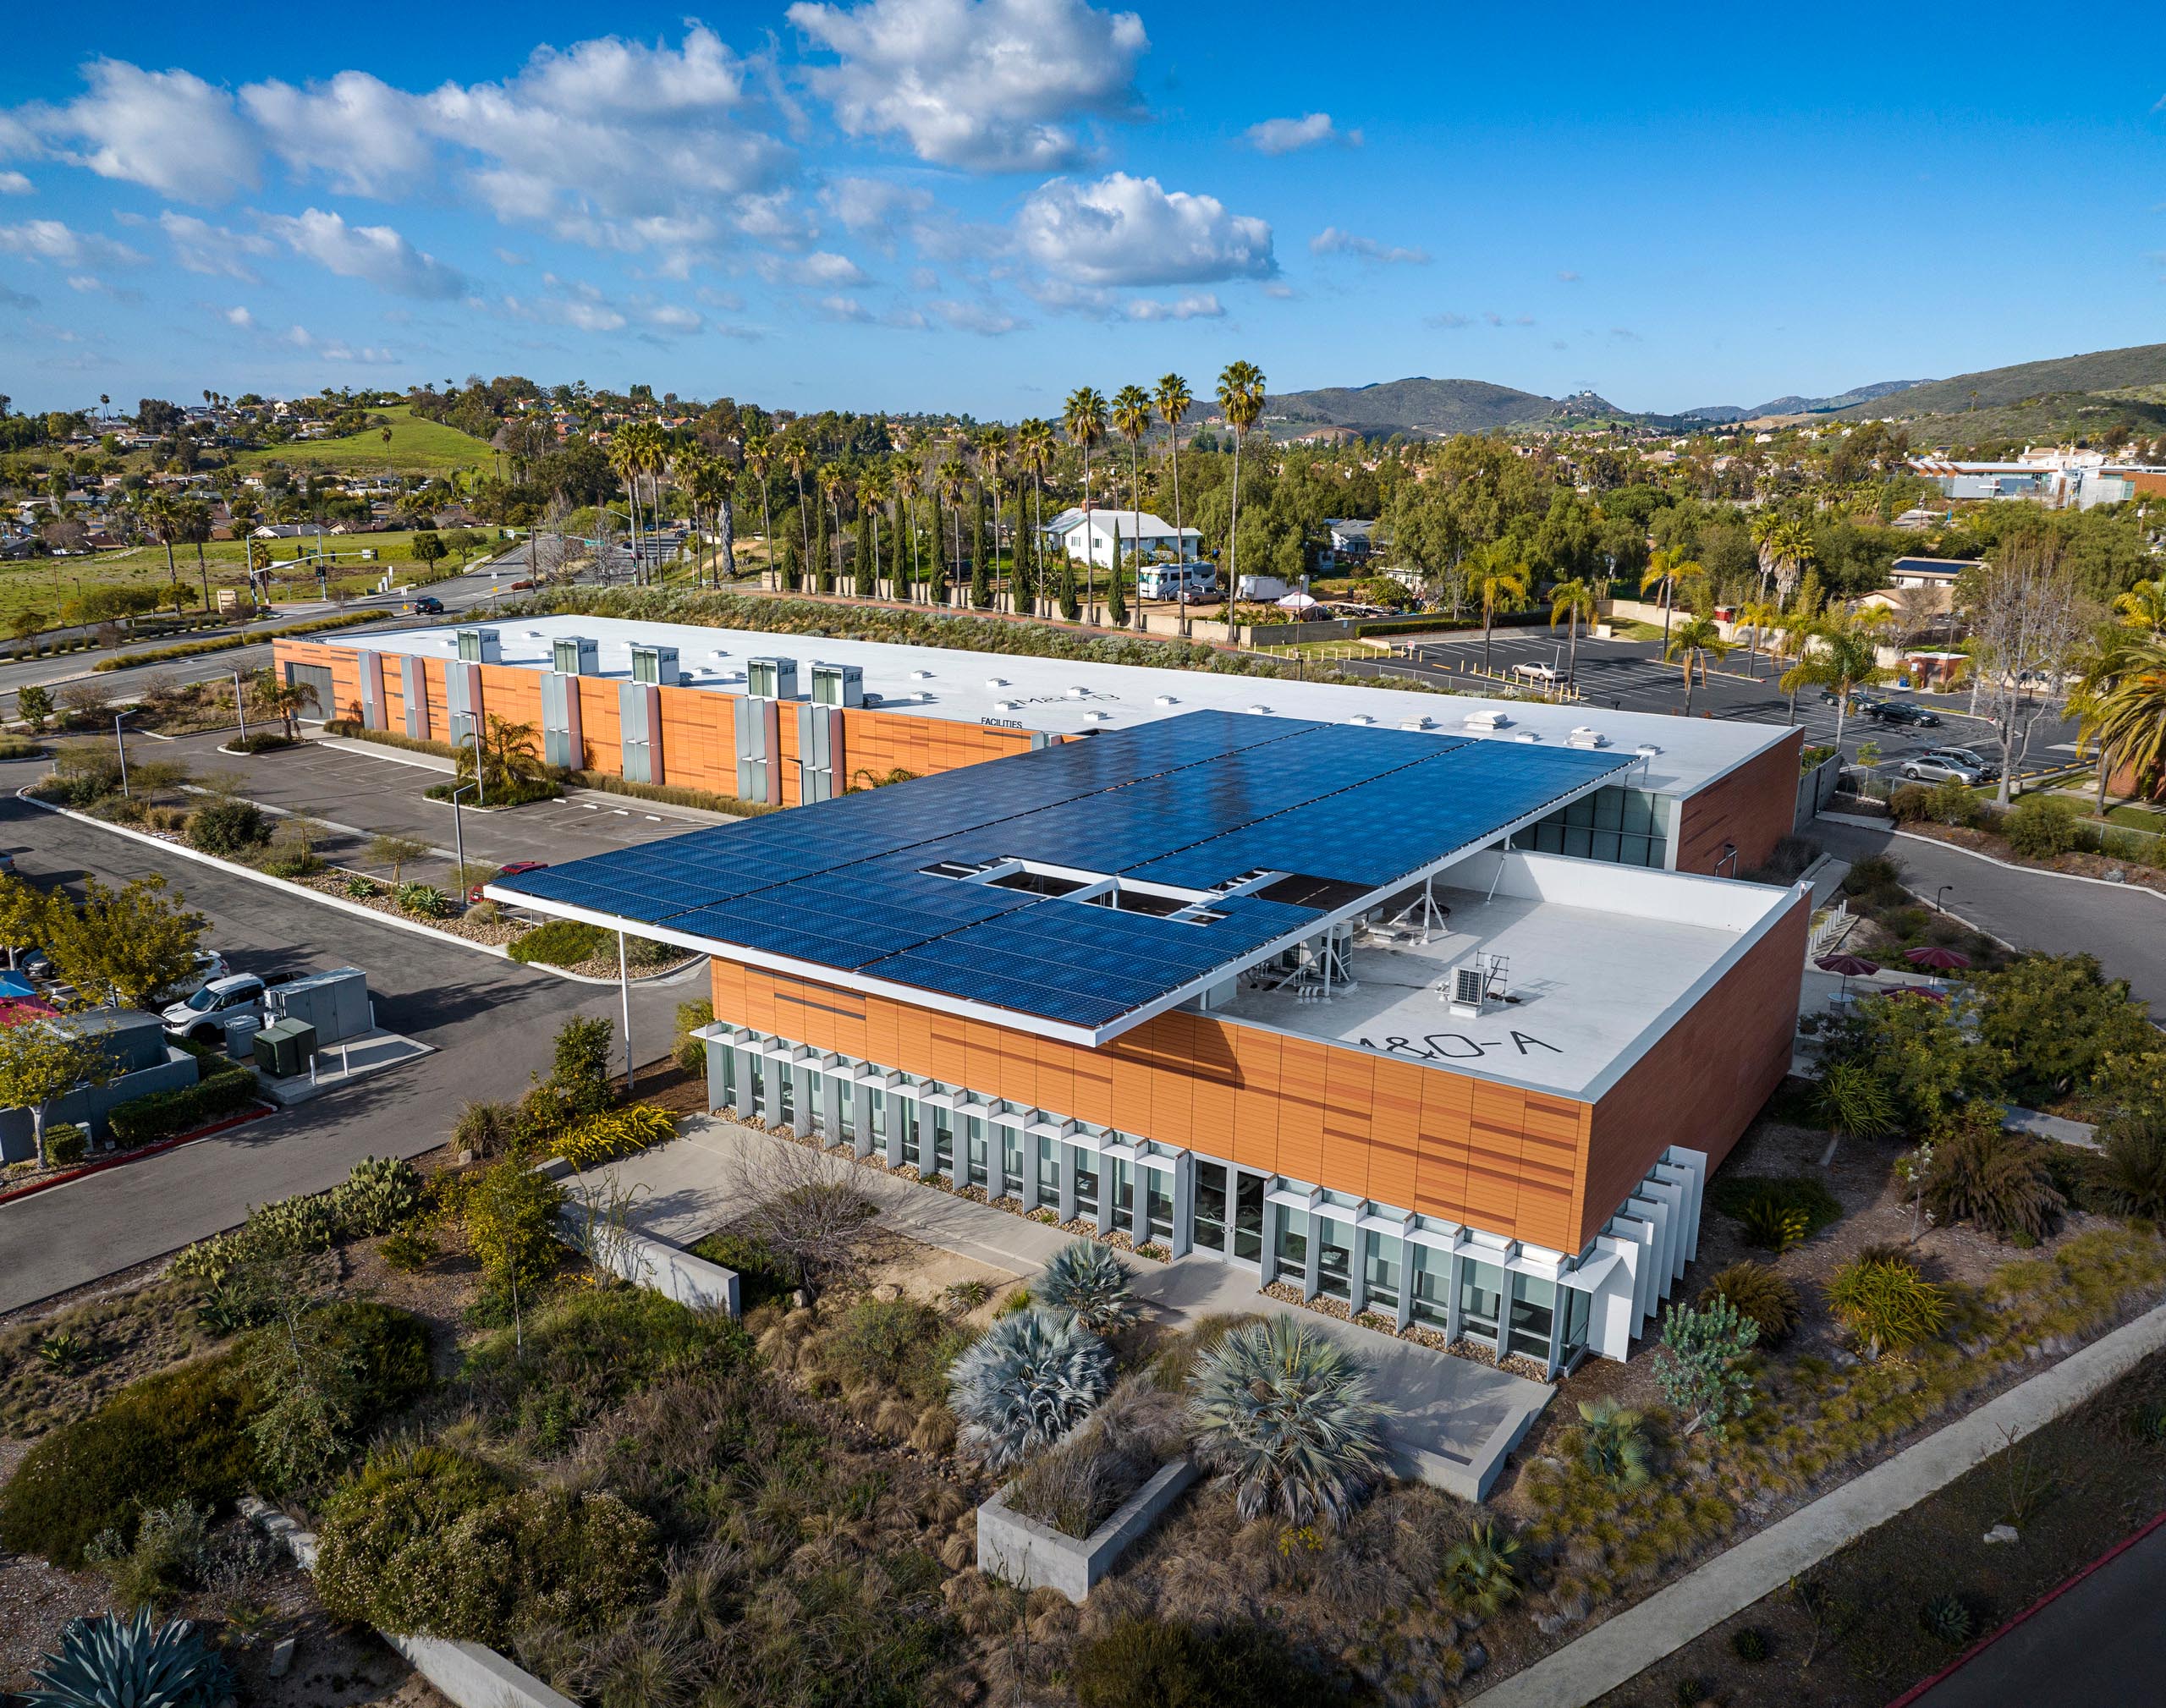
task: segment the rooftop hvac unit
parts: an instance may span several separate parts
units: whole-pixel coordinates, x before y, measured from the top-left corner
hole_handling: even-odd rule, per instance
[[[1508,727],[1510,722],[1509,716],[1499,710],[1484,709],[1468,713],[1462,721],[1462,728],[1475,731],[1494,731]]]
[[[1482,969],[1476,964],[1462,966],[1454,969],[1449,1001],[1450,1012],[1457,1018],[1476,1018],[1481,1013],[1484,982]]]
[[[502,662],[500,632],[492,629],[462,628],[456,632],[457,656],[464,662],[496,664]]]
[[[747,695],[753,699],[794,700],[797,697],[796,662],[794,659],[777,657],[756,657],[746,660]]]
[[[815,661],[811,666],[811,696],[814,704],[846,707],[857,707],[864,705],[863,675],[861,666],[829,663]]]
[[[650,685],[676,685],[679,680],[679,650],[673,646],[635,643],[631,648],[632,679],[635,683]]]
[[[591,676],[598,674],[598,642],[591,637],[561,636],[554,640],[552,645],[552,669],[555,673],[565,675]]]
[[[1594,728],[1588,727],[1575,727],[1569,733],[1566,744],[1570,748],[1592,750],[1603,748],[1608,744],[1608,738]]]

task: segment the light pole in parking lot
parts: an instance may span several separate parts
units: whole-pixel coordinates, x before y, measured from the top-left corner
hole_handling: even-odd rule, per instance
[[[133,708],[123,710],[116,714],[114,722],[122,791],[124,798],[129,795],[129,790],[122,720],[132,713]]]
[[[466,790],[476,787],[474,783],[455,785],[450,794],[449,799],[454,810],[455,856],[459,870],[459,881],[462,890],[461,901],[465,899],[464,892],[467,887],[465,873],[466,864],[464,853],[460,797]]]
[[[247,736],[245,707],[245,695],[240,673],[237,668],[231,673],[235,689],[237,717],[239,720],[239,732],[240,739],[245,742]]]
[[[1951,884],[1946,884],[1939,887],[1936,892],[1934,906],[1936,912],[1945,912],[1942,899],[1954,886]]]

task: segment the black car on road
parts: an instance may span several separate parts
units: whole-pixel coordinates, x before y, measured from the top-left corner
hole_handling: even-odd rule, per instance
[[[1925,728],[1938,728],[1943,722],[1938,714],[1928,709],[1905,701],[1888,700],[1874,704],[1869,709],[1869,715],[1883,722]]]
[[[413,602],[413,609],[415,614],[440,615],[444,613],[445,607],[441,600],[431,596],[422,596],[415,598]]]

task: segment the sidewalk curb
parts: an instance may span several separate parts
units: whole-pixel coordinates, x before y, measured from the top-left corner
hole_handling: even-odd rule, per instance
[[[619,980],[581,975],[542,963],[513,963],[505,947],[481,943],[283,879],[129,827],[109,823],[36,799],[20,790],[16,798],[36,808],[98,829],[349,914],[448,945],[542,971],[574,983],[614,988]],[[631,984],[646,984],[681,976],[690,969],[677,969],[630,980]]]
[[[2088,1400],[2166,1344],[2166,1304],[2158,1304],[1767,1527],[1718,1554],[1680,1579],[1472,1699],[1494,1708],[1565,1708],[1598,1699],[1835,1553]]]
[[[1834,813],[1816,815],[1837,823],[1861,828],[1886,829],[1891,835],[1924,843],[1982,861],[2013,872],[2099,887],[2114,892],[2147,894],[2156,900],[2166,903],[2166,894],[2143,884],[2117,883],[2103,879],[2014,863],[1941,839],[1896,828],[1891,821],[1869,820],[1860,816]]]
[[[0,1193],[0,1206],[69,1184],[118,1167],[130,1165],[223,1134],[245,1124],[281,1112],[276,1106],[260,1103],[254,1110],[225,1118],[196,1132],[139,1148],[128,1155],[91,1162],[58,1177]]]

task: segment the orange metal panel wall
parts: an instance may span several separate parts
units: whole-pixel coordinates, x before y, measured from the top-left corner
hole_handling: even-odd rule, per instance
[[[1795,819],[1803,731],[1800,730],[1681,803],[1676,870],[1712,875],[1721,863],[1723,876],[1737,876],[1766,864],[1778,839],[1791,833]],[[1734,867],[1724,863],[1724,844],[1734,843],[1739,852]]]
[[[1713,1166],[1721,1162],[1788,1071],[1794,1048],[1800,975],[1810,926],[1811,898],[1801,895],[1793,908],[1659,1042],[1599,1100],[1593,1114],[1592,1163],[1581,1222],[1582,1239],[1599,1227],[1669,1144],[1706,1151]]]
[[[985,1023],[715,959],[712,976],[715,1013],[723,1019],[997,1096],[1399,1206],[1472,1223],[1556,1249],[1575,1249],[1590,1110],[1584,1105],[1471,1079],[1443,1069],[1185,1013],[1164,1014],[1097,1052]]]

